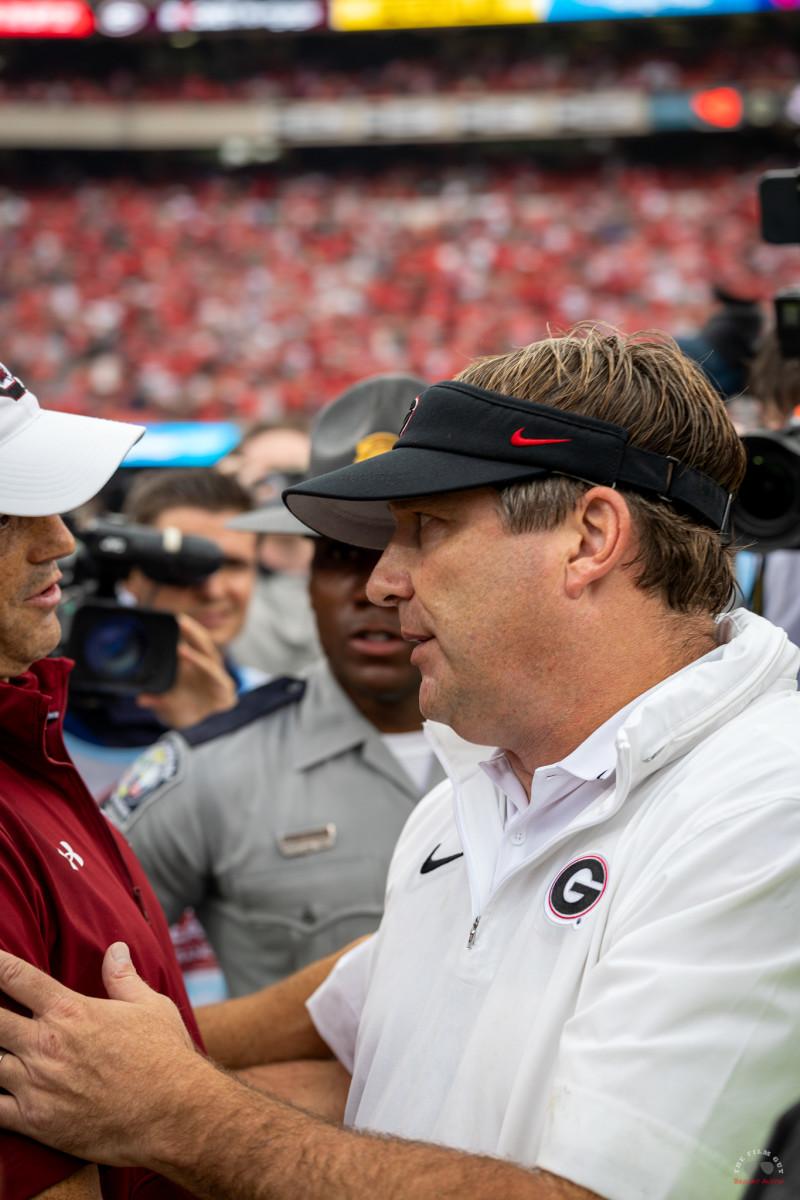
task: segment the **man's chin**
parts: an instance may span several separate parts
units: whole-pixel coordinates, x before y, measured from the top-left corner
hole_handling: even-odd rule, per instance
[[[457,715],[453,710],[453,705],[446,702],[446,698],[442,696],[442,690],[432,678],[423,676],[420,686],[419,697],[419,705],[422,716],[426,719],[432,720],[449,725],[454,728],[453,722]]]

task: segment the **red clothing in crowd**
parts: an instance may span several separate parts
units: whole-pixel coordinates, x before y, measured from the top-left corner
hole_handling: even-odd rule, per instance
[[[70,665],[66,659],[45,659],[12,683],[0,683],[0,946],[48,972],[69,987],[87,995],[104,996],[100,967],[106,946],[119,939],[128,942],[136,968],[150,986],[175,1000],[195,1041],[201,1042],[162,912],[130,848],[99,811],[65,750],[61,730]],[[78,1171],[85,1164],[26,1138],[0,1131],[3,1200],[26,1200]],[[104,1200],[174,1200],[188,1193],[144,1169],[100,1168]]]

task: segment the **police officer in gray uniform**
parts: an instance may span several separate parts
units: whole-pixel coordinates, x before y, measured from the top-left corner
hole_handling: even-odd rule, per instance
[[[325,657],[298,678],[280,677],[243,697],[234,710],[211,717],[189,730],[171,732],[139,758],[106,802],[105,812],[130,840],[170,921],[191,905],[198,913],[234,996],[253,992],[375,929],[381,916],[387,867],[396,839],[418,798],[442,778],[442,770],[423,737],[418,706],[419,674],[410,661],[411,646],[401,639],[397,611],[371,605],[364,588],[379,554],[316,536],[309,588]],[[312,430],[311,476],[389,450],[423,381],[407,376],[380,376],[351,388],[319,414]],[[236,517],[235,527],[265,530],[309,531],[280,506]]]

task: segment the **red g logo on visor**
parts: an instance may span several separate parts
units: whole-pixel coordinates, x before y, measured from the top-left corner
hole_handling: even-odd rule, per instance
[[[404,420],[397,438],[402,437],[419,403],[420,396],[417,396],[414,400]]]

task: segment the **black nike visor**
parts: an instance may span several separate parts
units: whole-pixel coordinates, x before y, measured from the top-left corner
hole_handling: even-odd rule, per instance
[[[629,487],[659,499],[725,535],[733,496],[707,475],[674,458],[628,445],[628,430],[614,423],[510,397],[460,382],[444,381],[425,389],[414,401],[396,441],[389,451],[292,486],[282,493],[285,504],[300,521],[325,537],[372,549],[384,549],[396,527],[387,502],[494,486],[500,487],[552,474],[563,475],[597,485]]]

